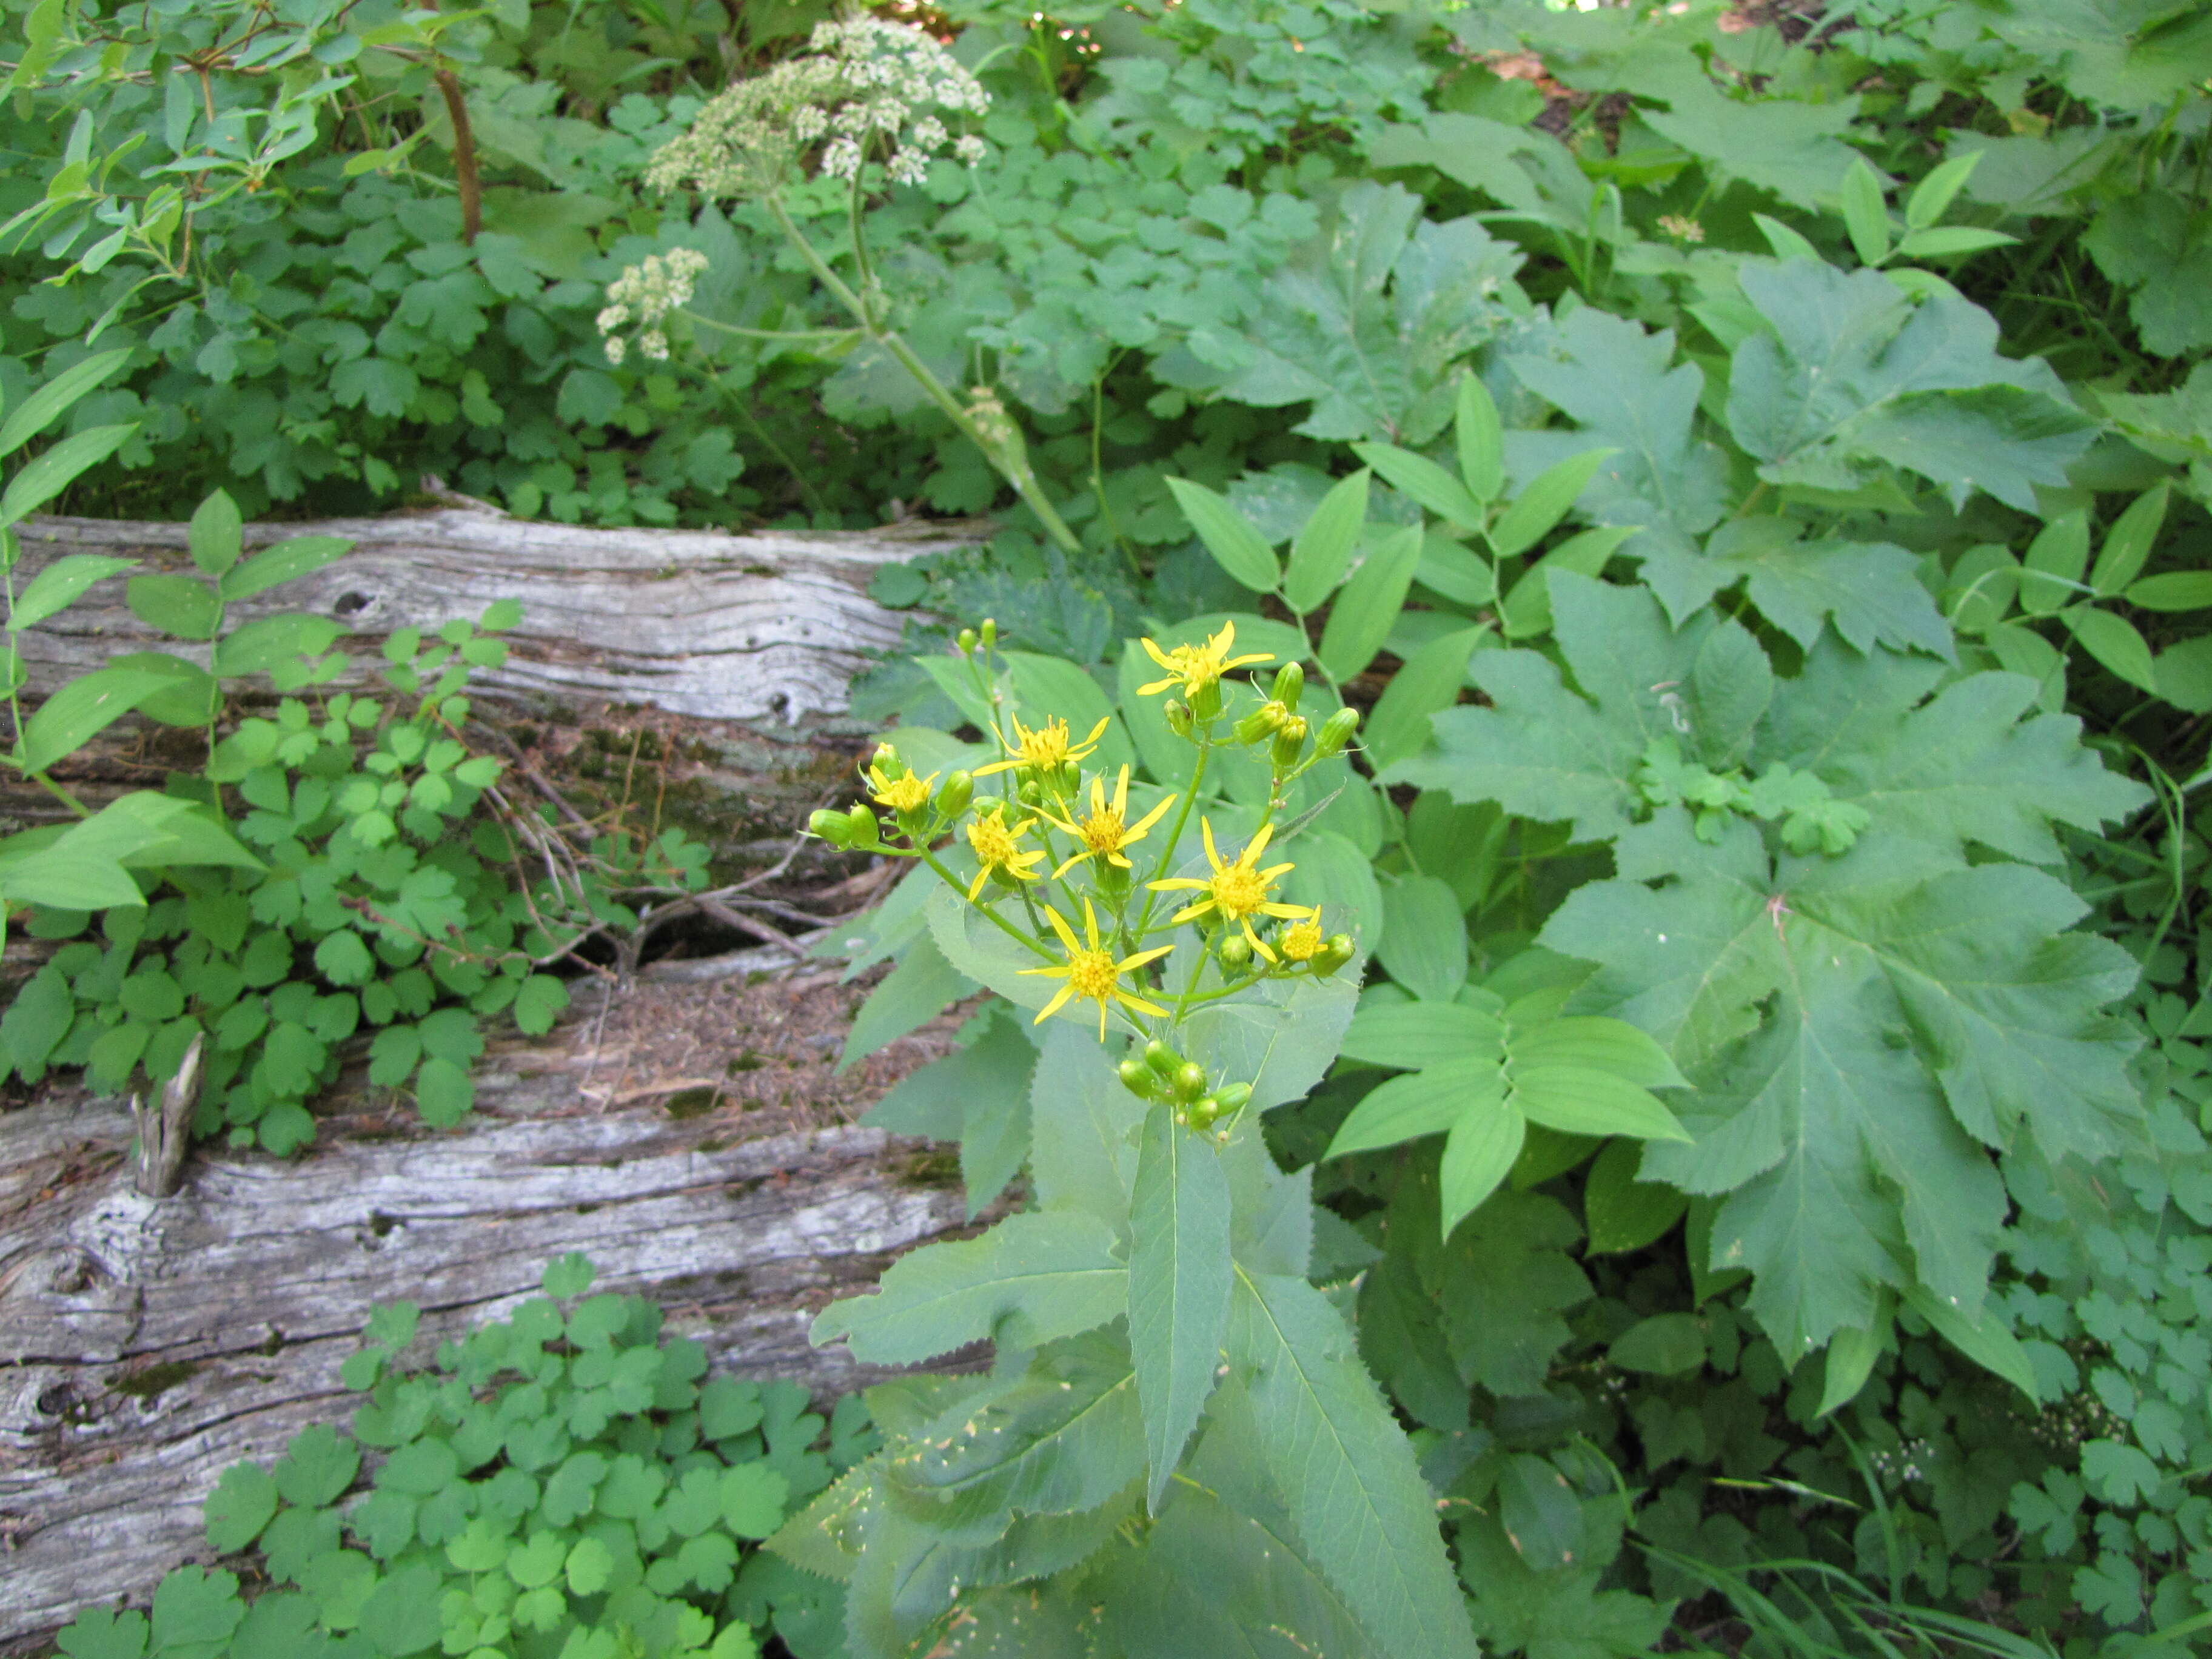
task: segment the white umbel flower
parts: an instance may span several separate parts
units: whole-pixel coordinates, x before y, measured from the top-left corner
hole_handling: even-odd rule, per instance
[[[809,151],[820,145],[815,165],[826,176],[853,180],[872,156],[884,161],[893,182],[913,185],[926,178],[929,159],[948,150],[971,167],[984,155],[981,140],[969,134],[955,139],[944,117],[979,116],[989,108],[989,94],[937,40],[919,27],[860,16],[816,26],[807,53],[727,88],[702,109],[689,131],[661,149],[647,167],[647,183],[663,191],[688,186],[714,198],[755,195],[775,189],[800,170]]]
[[[637,344],[647,358],[663,362],[670,354],[663,324],[668,315],[690,301],[697,278],[708,264],[706,255],[696,250],[678,248],[663,255],[648,256],[642,263],[628,268],[607,289],[608,304],[595,319],[611,364],[621,365],[627,355],[627,342],[621,331],[634,321],[643,330]]]

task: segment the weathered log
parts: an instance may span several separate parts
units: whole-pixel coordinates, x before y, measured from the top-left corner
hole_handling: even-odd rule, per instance
[[[823,1393],[872,1380],[839,1350],[814,1350],[805,1337],[811,1314],[834,1296],[869,1284],[895,1253],[962,1225],[964,1206],[941,1155],[849,1122],[899,1073],[949,1045],[945,1020],[841,1076],[830,1065],[854,995],[820,972],[786,983],[644,986],[599,1013],[587,1006],[548,1045],[495,1048],[479,1066],[479,1116],[460,1132],[436,1133],[358,1095],[334,1103],[340,1117],[311,1155],[292,1163],[199,1150],[174,1197],[151,1199],[136,1190],[128,1112],[114,1103],[46,1103],[0,1118],[0,1651],[19,1651],[94,1599],[143,1601],[166,1571],[207,1559],[200,1506],[222,1469],[241,1458],[271,1459],[301,1427],[350,1414],[337,1372],[376,1305],[404,1298],[422,1307],[423,1345],[513,1308],[555,1255],[581,1249],[599,1265],[599,1287],[645,1294],[668,1310],[672,1328],[703,1340],[719,1371],[799,1379]]]
[[[428,630],[509,598],[525,607],[505,667],[477,675],[478,688],[519,702],[568,709],[614,701],[713,720],[797,719],[845,708],[849,679],[867,653],[895,644],[902,619],[866,598],[867,581],[882,564],[977,544],[973,527],[918,520],[866,532],[723,532],[584,528],[514,519],[474,505],[402,513],[379,518],[247,527],[247,552],[295,536],[327,534],[353,540],[354,551],[326,568],[231,605],[233,625],[280,613],[321,613],[368,642],[410,626]],[[119,652],[159,647],[205,664],[208,648],[167,641],[128,610],[124,575],[98,584],[74,605],[25,636],[30,690],[39,696]],[[40,517],[18,529],[23,551],[17,584],[65,554],[92,553],[140,559],[145,570],[191,568],[185,525]]]

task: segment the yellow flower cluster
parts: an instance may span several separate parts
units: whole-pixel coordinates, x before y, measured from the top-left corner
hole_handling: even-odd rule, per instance
[[[1325,755],[1297,712],[1304,677],[1295,663],[1277,672],[1272,693],[1231,726],[1223,717],[1223,678],[1237,669],[1272,662],[1270,653],[1237,653],[1233,623],[1200,641],[1166,648],[1147,638],[1141,646],[1163,672],[1141,695],[1180,694],[1169,706],[1170,726],[1193,741],[1193,777],[1133,810],[1131,765],[1103,763],[1114,717],[1098,717],[1079,738],[1067,718],[1049,715],[1033,727],[1017,716],[991,728],[1000,757],[969,771],[915,773],[884,743],[863,769],[870,802],[890,816],[892,839],[867,805],[816,815],[815,831],[842,848],[926,861],[979,912],[1039,960],[1021,975],[1060,981],[1036,1018],[1040,1023],[1075,1006],[1095,1012],[1102,1042],[1117,1017],[1148,1042],[1151,1060],[1122,1066],[1125,1084],[1150,1098],[1173,1098],[1191,1124],[1203,1127],[1249,1095],[1241,1085],[1212,1081],[1163,1043],[1191,1011],[1277,977],[1329,975],[1354,954],[1348,937],[1325,933],[1321,908],[1288,902],[1279,888],[1293,861],[1267,861],[1284,787]],[[1178,875],[1169,869],[1197,803],[1207,749],[1218,743],[1264,747],[1274,767],[1274,796],[1243,846],[1226,854],[1212,814],[1197,813],[1205,872]],[[977,672],[977,692],[994,704],[1001,694],[981,672],[997,635],[988,620],[980,631],[961,630],[958,650]],[[1321,726],[1340,752],[1352,727],[1340,712]],[[960,848],[974,870],[960,874],[940,857]],[[977,782],[996,777],[995,795],[978,797]]]

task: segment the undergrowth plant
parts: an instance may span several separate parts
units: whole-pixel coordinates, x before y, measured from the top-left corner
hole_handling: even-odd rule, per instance
[[[168,652],[126,653],[53,694],[19,729],[20,763],[35,778],[126,713],[201,734],[205,758],[161,793],[125,797],[76,829],[17,836],[33,873],[132,810],[166,833],[121,843],[114,879],[29,888],[14,927],[59,945],[0,1017],[0,1061],[29,1085],[67,1066],[104,1092],[167,1081],[201,1048],[195,1133],[289,1154],[314,1136],[307,1103],[337,1078],[349,1040],[365,1036],[369,1084],[408,1091],[424,1121],[450,1127],[470,1110],[484,1019],[506,1013],[525,1034],[544,1034],[569,1000],[555,969],[585,934],[635,921],[623,894],[704,886],[706,849],[675,828],[645,836],[618,823],[582,842],[547,807],[517,807],[498,791],[503,762],[469,749],[469,675],[505,661],[498,632],[520,620],[520,605],[505,600],[427,639],[406,628],[383,644],[384,696],[325,688],[347,671],[340,623],[317,614],[274,614],[232,626],[227,609],[343,556],[351,544],[334,537],[295,537],[244,557],[240,514],[220,492],[191,521],[192,571],[131,574],[126,602],[147,626],[205,649],[204,663]],[[10,634],[136,561],[72,554],[46,567],[17,603]],[[239,715],[231,701],[263,677],[282,695],[264,712]]]
[[[806,1580],[755,1547],[877,1439],[857,1399],[842,1400],[826,1421],[799,1385],[708,1376],[706,1349],[690,1338],[664,1339],[660,1310],[635,1296],[587,1295],[595,1271],[574,1255],[546,1267],[543,1295],[437,1346],[427,1364],[402,1364],[416,1339],[418,1309],[405,1302],[376,1309],[341,1379],[361,1399],[347,1428],[324,1423],[301,1431],[272,1467],[241,1462],[226,1472],[206,1503],[207,1544],[245,1571],[186,1566],[162,1581],[148,1612],[88,1608],[58,1638],[68,1659],[391,1659],[426,1653],[523,1659],[755,1659],[772,1632],[798,1659],[830,1659],[837,1650],[835,1611]]]

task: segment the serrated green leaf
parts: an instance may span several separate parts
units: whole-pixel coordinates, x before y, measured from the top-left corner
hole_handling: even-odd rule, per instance
[[[1133,1236],[1127,1277],[1129,1335],[1149,1458],[1148,1505],[1156,1512],[1214,1384],[1231,1298],[1231,1191],[1222,1163],[1211,1142],[1175,1122],[1173,1109],[1163,1104],[1149,1112],[1141,1138],[1131,1210]]]
[[[844,1337],[856,1358],[871,1364],[911,1364],[977,1340],[994,1340],[1024,1348],[1094,1328],[1127,1311],[1127,1268],[1113,1256],[1114,1234],[1102,1221],[1074,1211],[1009,1217],[977,1240],[925,1247],[903,1258],[885,1273],[877,1295],[840,1301],[816,1318],[811,1334],[817,1344]]]
[[[1705,1332],[1696,1316],[1684,1313],[1665,1313],[1642,1319],[1611,1343],[1607,1356],[1609,1361],[1626,1370],[1665,1375],[1682,1373],[1701,1369],[1706,1358]]]
[[[1209,349],[1223,392],[1239,402],[1267,409],[1310,400],[1312,410],[1293,430],[1323,440],[1380,439],[1419,446],[1442,430],[1453,414],[1454,367],[1500,330],[1512,314],[1506,297],[1522,257],[1470,216],[1440,224],[1422,218],[1420,199],[1401,186],[1361,180],[1345,192],[1337,208],[1338,224],[1311,267],[1290,266],[1267,278],[1242,338],[1222,340]]]
[[[2094,429],[2045,363],[2008,360],[1996,354],[1996,323],[1984,312],[1954,295],[1937,293],[1916,304],[1879,272],[1863,270],[1847,275],[1822,264],[1798,259],[1773,268],[1747,263],[1740,276],[1742,289],[1772,330],[1751,335],[1735,350],[1728,406],[1729,428],[1769,483],[1850,491],[1891,465],[1916,473],[1941,487],[1956,506],[1978,488],[2024,513],[2035,511],[2034,487],[2063,485],[2066,469],[2087,447]]]
[[[1436,1526],[1434,1505],[1404,1437],[1355,1355],[1350,1334],[1322,1295],[1302,1280],[1240,1273],[1230,1337],[1234,1360],[1251,1371],[1250,1393],[1258,1419],[1268,1425],[1262,1442],[1269,1468],[1308,1552],[1380,1650],[1446,1659],[1474,1659],[1475,1643]]]
[[[1583,428],[1578,434],[1544,434],[1547,456],[1588,449],[1593,443],[1614,446],[1576,498],[1600,525],[1638,527],[1647,532],[1636,544],[1647,553],[1663,548],[1684,549],[1719,520],[1728,504],[1727,463],[1717,447],[1697,435],[1697,416],[1705,374],[1694,364],[1673,365],[1677,342],[1671,329],[1648,333],[1635,322],[1585,306],[1559,320],[1548,351],[1510,355],[1505,363],[1522,384],[1571,417]]]

